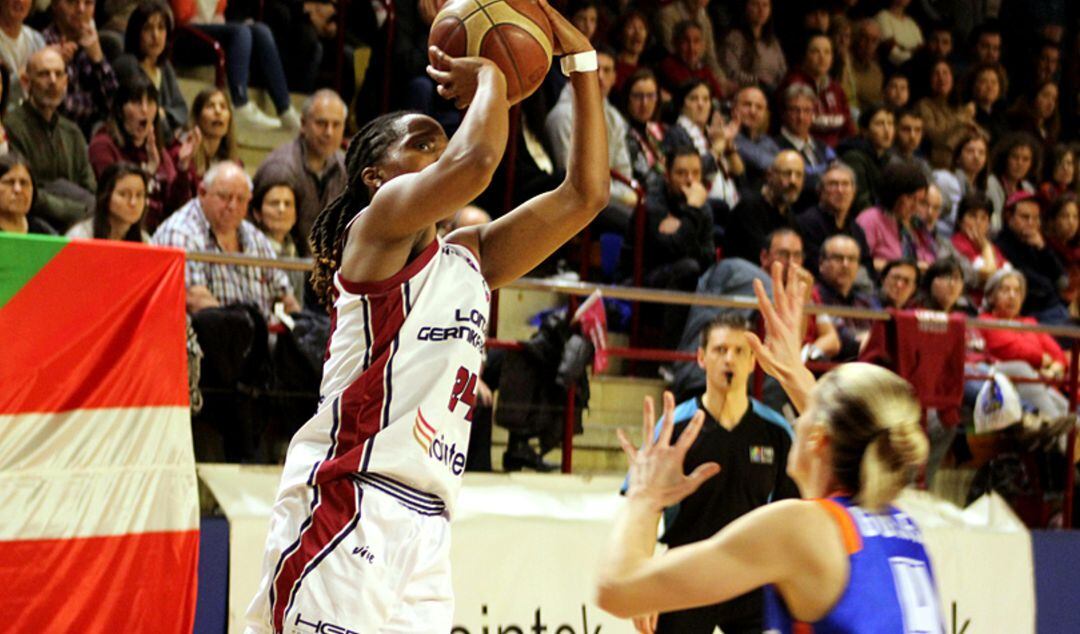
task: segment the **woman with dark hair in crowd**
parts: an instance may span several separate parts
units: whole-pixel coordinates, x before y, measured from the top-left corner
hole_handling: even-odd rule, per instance
[[[931,66],[929,82],[930,94],[917,102],[915,108],[921,114],[924,124],[924,138],[929,147],[929,161],[936,170],[946,168],[960,138],[976,128],[974,121],[974,108],[970,105],[964,106],[957,103],[953,69],[947,61],[941,60]]]
[[[281,170],[269,169],[258,172],[249,209],[255,224],[270,241],[278,257],[298,257],[297,241],[305,238],[298,235],[296,230],[297,224],[296,185],[291,175]],[[287,271],[291,284],[302,304],[304,287],[307,275],[304,271]]]
[[[90,238],[147,243],[151,240],[143,224],[148,205],[147,191],[149,183],[145,172],[135,164],[124,162],[112,162],[98,177],[98,188],[93,216],[72,226],[65,235],[72,238]]]
[[[977,304],[981,301],[983,287],[988,279],[999,270],[1011,266],[991,238],[990,231],[992,204],[982,192],[975,191],[964,196],[959,202],[957,216],[951,240],[957,251],[971,263],[976,275],[971,293],[972,300]]]
[[[1076,151],[1071,147],[1062,143],[1057,143],[1050,149],[1049,158],[1044,164],[1043,181],[1039,188],[1039,194],[1044,206],[1049,205],[1063,195],[1069,193],[1077,194],[1080,190],[1080,178],[1078,178],[1077,159]]]
[[[623,93],[628,81],[642,66],[642,58],[649,43],[650,37],[649,23],[646,15],[638,9],[630,8],[620,15],[613,31],[617,44],[615,60],[616,77],[614,87],[615,92]]]
[[[667,128],[658,120],[659,104],[659,84],[653,72],[647,68],[640,68],[631,75],[626,84],[624,112],[628,122],[627,143],[634,178],[644,185],[648,191],[662,191],[666,170],[665,149],[663,144]]]
[[[703,80],[695,79],[683,84],[676,93],[673,103],[679,110],[675,123],[669,127],[665,136],[665,145],[669,150],[684,147],[693,147],[702,157],[702,179],[710,190],[709,198],[724,201],[732,209],[738,200],[738,179],[746,169],[733,141],[739,127],[731,122],[725,122],[720,112],[714,106],[708,83]]]
[[[213,165],[222,161],[233,161],[239,163],[232,105],[226,93],[218,88],[211,87],[204,89],[197,94],[193,101],[188,125],[189,129],[171,149],[174,159],[180,159],[180,151],[186,143],[194,143],[195,147],[193,158],[196,179],[201,179],[203,174]]]
[[[1009,114],[1012,129],[1030,134],[1039,140],[1045,148],[1052,146],[1057,142],[1061,126],[1061,119],[1058,107],[1059,87],[1055,81],[1044,81],[1029,93],[1020,97],[1013,106]]]
[[[832,40],[824,32],[811,33],[807,38],[801,65],[789,73],[778,90],[782,94],[785,89],[792,84],[799,83],[807,85],[815,92],[816,100],[811,131],[814,137],[834,149],[840,141],[855,134],[855,126],[846,95],[838,81],[831,76],[834,59]]]
[[[945,312],[959,311],[973,316],[977,313],[964,293],[965,287],[964,271],[960,261],[953,257],[945,257],[937,260],[928,267],[921,280],[917,302],[920,307],[930,310]]]
[[[732,29],[723,40],[719,52],[720,62],[726,74],[741,86],[757,85],[770,94],[776,88],[787,73],[787,64],[773,25],[772,0],[746,0],[743,10]]]
[[[988,133],[992,142],[997,140],[1008,131],[1009,127],[1008,117],[1005,111],[1005,105],[1004,98],[1007,93],[1007,80],[1001,66],[997,64],[979,64],[970,73],[970,84],[968,90],[968,98],[975,106],[975,122]]]
[[[878,298],[882,308],[905,309],[910,308],[914,302],[920,279],[919,264],[916,260],[909,258],[902,258],[888,262],[881,272],[880,279],[881,288]]]
[[[1069,192],[1063,194],[1047,207],[1042,224],[1046,242],[1057,255],[1068,272],[1068,287],[1061,291],[1061,296],[1070,308],[1070,313],[1076,315],[1075,303],[1080,295],[1080,206],[1076,192]]]
[[[16,151],[10,149],[6,154],[0,155],[0,232],[19,233],[29,233],[55,235],[56,231],[47,223],[36,217],[28,216],[36,195],[36,187],[26,159]]]
[[[1003,137],[993,149],[991,161],[991,172],[987,180],[986,193],[993,205],[993,214],[991,218],[992,233],[996,234],[1000,230],[1002,222],[1002,211],[1008,198],[1017,191],[1035,192],[1035,186],[1031,180],[1041,174],[1042,152],[1040,143],[1028,133],[1014,132]]]
[[[951,170],[942,169],[934,170],[931,178],[943,194],[945,207],[943,213],[947,231],[949,225],[955,223],[959,203],[962,198],[974,192],[985,192],[989,171],[988,166],[989,144],[985,135],[980,132],[971,132],[959,141],[953,152]]]
[[[167,143],[172,141],[184,126],[188,118],[187,104],[181,92],[174,67],[171,63],[171,55],[174,31],[174,23],[171,10],[163,0],[142,0],[135,8],[128,20],[124,38],[124,54],[118,57],[112,64],[121,83],[139,72],[143,73],[157,89],[159,105],[162,112],[160,131]]]
[[[99,180],[108,167],[120,161],[125,161],[140,166],[151,178],[148,185],[147,198],[146,228],[151,232],[170,214],[194,196],[198,184],[192,169],[192,157],[195,149],[193,137],[189,136],[179,144],[174,155],[168,151],[159,127],[160,121],[157,90],[146,75],[140,73],[127,76],[114,98],[111,116],[96,132],[88,146],[89,160]]]

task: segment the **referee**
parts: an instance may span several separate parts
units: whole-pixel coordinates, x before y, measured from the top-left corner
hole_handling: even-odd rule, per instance
[[[664,532],[659,541],[672,548],[706,539],[739,517],[758,507],[778,499],[799,497],[798,488],[785,472],[793,435],[791,427],[780,414],[748,396],[748,381],[757,362],[746,340],[748,324],[737,314],[721,314],[702,329],[696,361],[706,374],[706,389],[703,395],[679,404],[674,414],[673,443],[699,408],[705,411],[705,422],[698,437],[687,453],[683,471],[688,474],[705,462],[718,462],[722,470],[679,504],[664,510]],[[658,619],[634,619],[638,631],[662,634],[712,634],[717,626],[726,634],[762,633],[762,592],[756,590],[723,603],[659,615]]]

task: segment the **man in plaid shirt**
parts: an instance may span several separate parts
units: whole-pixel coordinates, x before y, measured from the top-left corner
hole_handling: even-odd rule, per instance
[[[275,258],[275,251],[268,239],[251,223],[245,220],[252,195],[252,182],[238,164],[226,161],[215,165],[207,171],[199,187],[198,195],[170,216],[153,234],[152,244],[177,247],[190,251],[214,251]],[[241,303],[255,304],[267,319],[271,318],[274,303],[281,300],[287,313],[299,312],[300,308],[284,270],[270,268],[213,264],[188,260],[186,266],[187,305],[190,313],[198,313],[201,309]]]
[[[65,62],[68,78],[68,91],[60,112],[78,124],[84,135],[88,139],[94,125],[107,117],[111,107],[111,95],[115,93],[118,87],[116,75],[104,56],[94,21],[95,0],[53,0],[51,7],[54,21],[42,32],[46,45],[58,45]]]

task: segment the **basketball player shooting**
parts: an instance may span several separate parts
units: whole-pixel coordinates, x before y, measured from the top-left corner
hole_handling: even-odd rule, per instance
[[[507,77],[494,62],[478,57],[452,57],[432,46],[428,73],[438,84],[438,93],[466,110],[460,129],[449,140],[437,121],[416,113],[392,113],[373,120],[352,139],[346,159],[349,182],[343,194],[321,212],[312,229],[311,240],[316,263],[312,284],[330,309],[334,325],[324,366],[319,411],[295,434],[289,448],[268,534],[261,586],[247,614],[248,632],[447,632],[452,628],[453,604],[449,558],[449,524],[463,473],[490,303],[490,291],[527,273],[588,224],[605,205],[609,190],[606,138],[594,51],[586,38],[543,0],[537,3],[551,25],[553,51],[564,56],[573,91],[574,127],[567,177],[560,186],[527,202],[490,224],[460,229],[440,240],[435,225],[475,199],[489,184],[508,141]]]

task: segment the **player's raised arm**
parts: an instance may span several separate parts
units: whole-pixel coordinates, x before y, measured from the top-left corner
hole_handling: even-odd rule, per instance
[[[508,103],[506,97],[506,80],[501,70],[490,60],[477,57],[454,58],[435,47],[430,47],[428,73],[437,82],[439,95],[451,100],[460,108],[468,107],[460,127],[451,139],[433,119],[419,115],[398,118],[393,124],[408,127],[389,150],[392,160],[364,168],[362,175],[363,183],[374,192],[369,208],[354,225],[353,236],[368,242],[395,242],[410,239],[418,232],[430,228],[476,198],[488,186],[505,150],[508,132]]]
[[[584,69],[570,73],[573,96],[573,126],[566,178],[555,190],[535,197],[492,223],[455,232],[448,239],[466,244],[480,252],[483,273],[492,289],[511,282],[531,270],[593,220],[606,204],[609,194],[609,178],[607,134],[595,61]],[[537,0],[551,22],[556,54],[584,56],[574,59],[583,59],[596,54],[587,38],[544,0]]]

